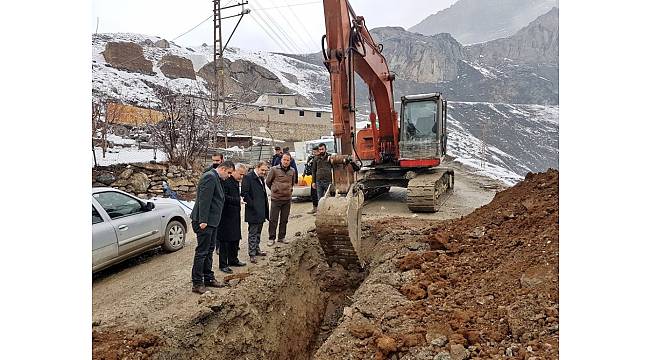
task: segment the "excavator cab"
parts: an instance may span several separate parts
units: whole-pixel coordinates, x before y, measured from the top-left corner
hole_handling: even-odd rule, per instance
[[[400,139],[399,143],[400,155],[400,166],[407,167],[420,167],[437,166],[446,153],[445,141],[446,137],[446,102],[439,93],[411,95],[401,97],[400,126]]]

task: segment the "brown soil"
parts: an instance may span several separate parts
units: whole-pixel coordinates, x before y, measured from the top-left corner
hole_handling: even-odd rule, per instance
[[[551,170],[540,174],[529,174],[523,182],[497,194],[492,202],[459,219],[436,222],[407,219],[386,219],[367,226],[364,233],[376,243],[371,273],[356,294],[351,313],[316,354],[316,359],[372,358],[426,359],[435,357],[456,359],[480,358],[558,359],[559,325],[558,265],[559,260],[558,171]],[[375,295],[370,303],[366,298],[371,294]]]
[[[160,347],[165,343],[159,336],[143,333],[143,329],[133,330],[135,329],[127,330],[109,329],[111,330],[94,330],[92,334],[93,347],[92,358],[99,360],[110,360],[125,359],[131,360],[150,359],[151,355],[157,352]]]

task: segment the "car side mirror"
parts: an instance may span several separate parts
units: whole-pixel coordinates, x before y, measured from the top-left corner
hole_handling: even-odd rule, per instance
[[[146,211],[150,211],[154,209],[155,208],[155,204],[152,202],[146,202],[146,204],[144,206],[144,210]]]

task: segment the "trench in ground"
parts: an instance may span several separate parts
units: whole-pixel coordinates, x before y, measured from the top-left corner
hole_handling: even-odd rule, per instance
[[[268,266],[259,269],[233,286],[226,294],[216,295],[209,294],[203,295],[200,301],[205,307],[205,311],[197,315],[192,323],[164,334],[167,344],[159,349],[158,357],[163,359],[196,357],[215,359],[228,358],[251,359],[311,359],[318,349],[338,325],[345,307],[352,303],[352,296],[365,278],[366,273],[352,270],[348,271],[338,264],[328,265],[315,235],[310,233],[293,242],[288,246],[276,249],[270,256]]]

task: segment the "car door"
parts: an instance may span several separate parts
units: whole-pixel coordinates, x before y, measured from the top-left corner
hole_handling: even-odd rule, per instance
[[[157,211],[148,211],[144,209],[142,201],[134,197],[124,193],[115,191],[106,191],[93,194],[94,199],[99,203],[110,218],[111,223],[116,231],[118,242],[118,255],[122,256],[138,250],[154,243],[160,238],[161,234],[160,229],[161,221]]]
[[[96,201],[93,200],[92,211],[92,265],[93,269],[101,266],[118,256],[118,244],[117,235],[113,226],[110,222],[108,215],[106,214]]]

